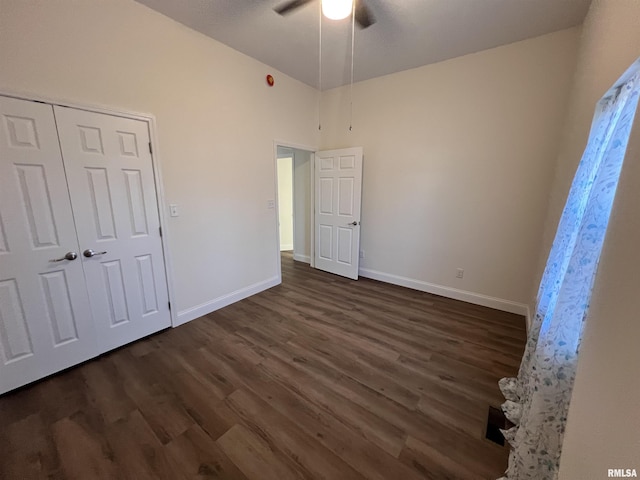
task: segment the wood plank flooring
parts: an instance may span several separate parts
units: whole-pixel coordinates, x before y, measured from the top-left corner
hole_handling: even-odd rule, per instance
[[[484,439],[488,407],[503,402],[496,384],[499,377],[516,374],[525,341],[524,319],[518,316],[364,279],[355,282],[314,270],[283,253],[283,284],[178,328],[165,331],[0,398],[0,479],[191,479],[214,478],[269,480],[304,479],[496,479],[505,470],[508,450]]]

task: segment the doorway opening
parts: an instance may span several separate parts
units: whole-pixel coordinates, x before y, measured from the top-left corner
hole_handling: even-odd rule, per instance
[[[313,209],[313,151],[282,145],[277,145],[276,152],[276,163],[278,238],[280,257],[312,265],[313,253],[312,247]]]
[[[356,280],[359,272],[359,257],[363,151],[362,147],[353,147],[334,150],[316,151],[276,142],[275,147],[277,226],[277,249],[278,270],[282,279],[282,260],[304,262],[315,268]]]

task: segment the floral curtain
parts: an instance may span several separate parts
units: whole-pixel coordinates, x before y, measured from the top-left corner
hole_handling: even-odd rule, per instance
[[[505,480],[552,480],[557,478],[562,443],[570,399],[576,371],[578,351],[598,263],[637,103],[640,84],[640,71],[632,78],[616,89],[613,95],[602,99],[597,106],[588,143],[576,173],[556,234],[539,288],[535,315],[529,333],[524,355],[517,378],[504,378],[499,383],[506,400],[502,407],[507,417],[516,426],[503,432],[512,448]]]

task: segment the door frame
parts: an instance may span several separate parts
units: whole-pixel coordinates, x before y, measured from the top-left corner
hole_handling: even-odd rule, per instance
[[[276,250],[278,281],[279,285],[282,281],[282,271],[280,249],[280,239],[278,213],[279,211],[278,186],[278,146],[288,148],[310,152],[311,171],[310,178],[310,191],[314,192],[315,176],[315,153],[319,148],[276,139],[273,142],[274,189],[275,195],[275,214],[276,236]],[[310,231],[311,240],[310,249],[310,267],[315,268],[315,234],[314,230],[315,214],[315,199],[312,193],[310,204],[310,216],[311,220]],[[295,168],[295,154],[292,161],[292,173],[294,176]],[[295,245],[295,213],[294,215],[294,247]],[[294,181],[293,189],[295,201],[295,183]]]
[[[169,228],[166,209],[162,206],[166,204],[161,171],[160,153],[155,116],[151,114],[141,113],[125,109],[115,108],[108,106],[92,104],[83,104],[64,99],[55,98],[27,92],[18,92],[4,89],[0,89],[0,95],[18,99],[43,103],[103,114],[121,117],[146,122],[152,151],[151,155],[156,193],[156,205],[158,209],[160,226],[162,230],[161,241],[166,277],[166,284],[170,306],[170,315],[172,328],[178,326],[177,311],[177,304],[175,298],[175,289],[173,283],[171,254],[169,248]]]

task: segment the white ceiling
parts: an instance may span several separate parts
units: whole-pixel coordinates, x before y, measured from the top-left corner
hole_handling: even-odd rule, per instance
[[[592,0],[365,0],[378,22],[364,30],[356,28],[354,77],[359,81],[424,65],[541,35],[581,24]],[[272,9],[286,0],[136,0],[177,21],[279,70],[311,86],[318,87],[318,36],[319,0],[313,2],[282,18]],[[323,67],[322,90],[349,83],[350,78],[351,20],[333,21],[323,19]]]

